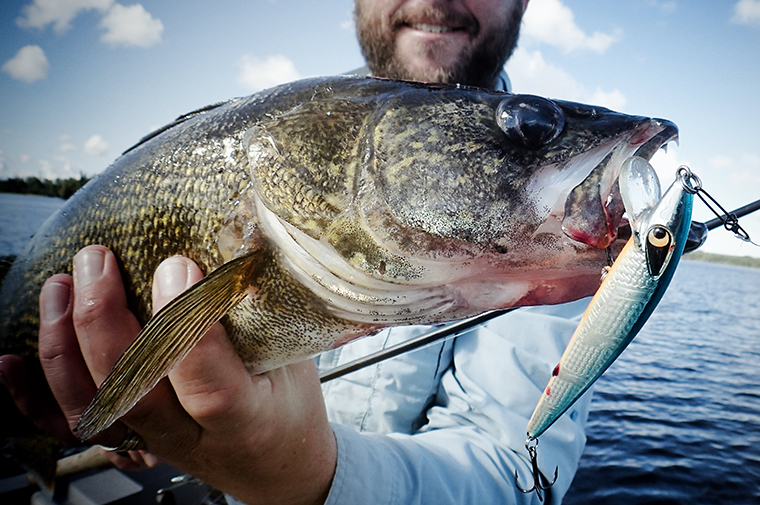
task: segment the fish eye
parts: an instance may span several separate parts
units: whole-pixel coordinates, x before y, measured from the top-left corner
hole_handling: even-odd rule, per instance
[[[496,112],[496,119],[499,126],[509,139],[530,149],[537,149],[555,140],[563,131],[565,124],[565,119],[564,115],[557,105],[551,101],[541,97],[530,95],[513,95],[503,100],[499,105]]]

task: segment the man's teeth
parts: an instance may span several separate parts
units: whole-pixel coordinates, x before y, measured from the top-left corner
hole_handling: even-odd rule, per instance
[[[455,28],[440,25],[422,24],[413,24],[410,26],[414,29],[431,33],[445,33],[455,31]]]

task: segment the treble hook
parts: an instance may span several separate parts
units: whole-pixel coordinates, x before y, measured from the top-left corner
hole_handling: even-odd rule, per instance
[[[540,501],[543,502],[543,497],[541,491],[546,491],[556,482],[558,474],[558,467],[556,468],[553,480],[550,483],[541,473],[538,467],[537,456],[537,451],[538,439],[529,436],[525,443],[532,465],[533,485],[530,489],[523,489],[518,482],[518,474],[515,470],[515,484],[518,490],[526,494],[535,491]]]

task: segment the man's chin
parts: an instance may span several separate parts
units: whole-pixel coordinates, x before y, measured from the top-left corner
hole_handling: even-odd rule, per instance
[[[461,49],[455,54],[451,51],[446,51],[438,49],[431,49],[429,45],[416,44],[413,51],[397,51],[397,54],[413,55],[396,61],[396,63],[402,69],[406,79],[427,82],[451,82],[458,67],[458,60],[461,56]]]

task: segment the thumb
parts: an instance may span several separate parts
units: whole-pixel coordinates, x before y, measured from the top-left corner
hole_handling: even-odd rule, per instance
[[[178,398],[187,412],[202,426],[207,428],[219,422],[219,417],[237,419],[233,414],[239,407],[246,415],[250,415],[252,397],[252,392],[247,389],[251,385],[250,375],[232,346],[222,325],[217,322],[169,376]],[[177,296],[203,278],[203,273],[194,262],[184,256],[174,256],[163,261],[155,271],[153,286],[153,313],[159,310]],[[221,423],[226,427],[230,422]]]

